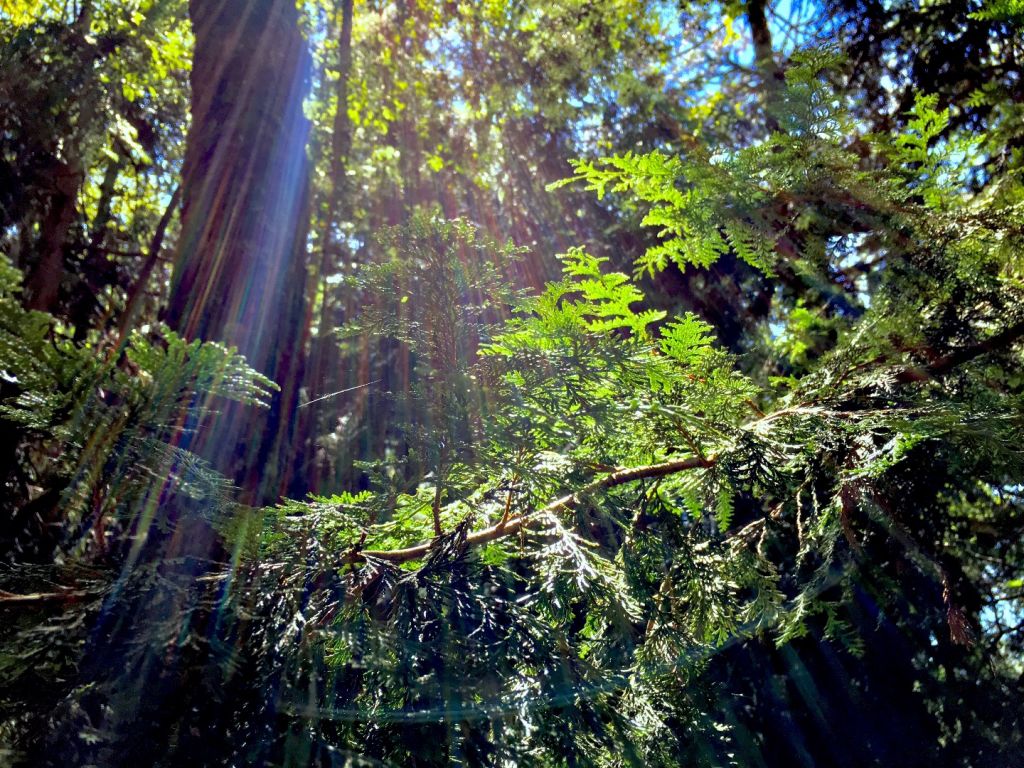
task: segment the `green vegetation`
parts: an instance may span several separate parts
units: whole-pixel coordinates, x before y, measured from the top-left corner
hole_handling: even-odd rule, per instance
[[[86,0],[79,3],[7,2],[0,11],[0,483],[0,759],[13,765],[966,766],[1015,764],[1024,754],[1024,451],[1024,142],[1021,10],[1017,2],[582,2],[383,3],[346,0]]]

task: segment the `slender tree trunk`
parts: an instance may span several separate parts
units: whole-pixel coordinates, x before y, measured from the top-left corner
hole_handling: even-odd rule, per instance
[[[54,186],[49,209],[42,225],[40,248],[40,258],[26,280],[27,304],[29,309],[51,312],[55,309],[59,297],[60,285],[64,272],[64,252],[68,234],[77,214],[76,201],[83,179],[82,169],[75,163],[64,163],[55,161]]]
[[[305,242],[308,225],[308,170],[306,143],[309,127],[302,108],[310,64],[293,0],[189,0],[195,43],[192,74],[192,119],[183,171],[181,230],[166,318],[170,326],[189,338],[216,340],[236,346],[253,367],[271,377],[281,388],[269,412],[228,407],[223,415],[204,425],[194,449],[239,481],[250,502],[260,503],[277,497],[284,483],[301,371],[305,288]]]
[[[100,305],[97,288],[101,284],[116,283],[115,266],[105,258],[104,244],[108,226],[112,218],[112,206],[117,193],[116,182],[127,161],[125,154],[118,154],[117,158],[109,161],[100,186],[100,196],[96,209],[96,214],[90,225],[91,232],[83,261],[83,275],[87,276],[81,288],[76,291],[67,312],[68,319],[74,327],[74,339],[82,342],[95,321],[94,312]],[[89,284],[92,279],[95,283]]]
[[[341,23],[338,39],[338,80],[336,90],[337,109],[334,117],[331,153],[330,193],[320,236],[321,262],[315,281],[323,284],[323,295],[318,322],[318,336],[310,344],[310,362],[306,371],[306,387],[312,400],[341,388],[336,374],[340,357],[336,340],[325,330],[332,325],[336,308],[330,284],[323,282],[337,259],[343,259],[348,250],[347,246],[336,241],[334,233],[341,217],[350,206],[347,173],[352,137],[348,109],[348,88],[352,58],[351,42],[353,19],[353,0],[341,0]],[[325,428],[323,415],[337,411],[337,403],[328,399],[309,407],[300,422],[304,456],[300,466],[307,475],[310,490],[319,491],[324,475],[320,462],[316,461],[316,440]],[[352,312],[350,297],[346,297],[345,318]],[[312,300],[308,308],[312,313]]]
[[[111,160],[107,166],[100,188],[100,197],[97,207],[97,213],[91,225],[92,232],[90,236],[86,257],[87,262],[92,263],[99,260],[107,231],[107,227],[111,220],[112,207],[116,192],[116,182],[127,161],[125,155],[119,154],[115,160]]]
[[[180,187],[176,187],[157,225],[146,256],[134,283],[129,290],[127,300],[118,325],[117,350],[123,348],[128,334],[134,326],[148,285],[160,260],[164,239],[172,218],[180,203]]]
[[[47,213],[42,222],[38,261],[26,279],[26,306],[31,309],[54,312],[59,298],[60,284],[65,272],[64,259],[67,237],[77,214],[77,197],[86,176],[77,147],[68,146],[65,161],[55,156],[50,166],[52,177],[52,192]],[[73,38],[78,46],[87,39],[92,19],[92,2],[83,2],[73,27]],[[94,112],[93,104],[84,104],[77,124],[80,129],[91,122]],[[82,56],[83,66],[91,62],[92,44],[75,52]]]
[[[767,0],[747,0],[747,18],[751,31],[751,39],[754,49],[755,64],[762,74],[765,90],[766,127],[773,133],[778,131],[780,127],[777,119],[772,112],[773,105],[778,98],[783,85],[783,72],[775,60],[771,30],[767,20],[766,12]]]

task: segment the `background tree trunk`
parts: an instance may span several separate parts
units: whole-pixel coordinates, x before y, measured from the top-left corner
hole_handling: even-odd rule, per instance
[[[53,311],[58,301],[61,280],[64,274],[64,258],[65,243],[76,215],[76,201],[83,179],[82,169],[76,164],[66,164],[55,160],[54,187],[49,209],[41,228],[42,232],[39,261],[26,280],[26,287],[28,295],[27,307],[34,310]]]
[[[306,151],[309,126],[302,109],[310,63],[292,0],[190,0],[189,7],[195,39],[192,85],[192,124],[188,139],[182,182],[182,226],[166,319],[170,326],[189,338],[217,340],[236,346],[254,367],[269,376],[282,388],[268,413],[257,415],[248,408],[243,419],[230,409],[200,430],[200,445],[190,446],[240,483],[249,502],[260,503],[276,497],[285,480],[301,371],[309,172]]]
[[[323,296],[319,313],[317,336],[311,340],[309,364],[305,372],[306,385],[310,398],[314,400],[339,389],[340,352],[336,338],[326,330],[352,318],[352,294],[345,295],[343,308],[338,306],[331,285],[325,280],[334,268],[348,269],[351,258],[349,245],[335,237],[342,215],[350,215],[349,185],[347,176],[352,138],[352,127],[348,115],[348,97],[352,58],[353,0],[341,0],[341,17],[338,35],[338,78],[336,86],[337,107],[333,122],[330,171],[330,190],[319,240],[321,260],[313,285],[323,283]],[[299,468],[308,489],[319,492],[326,472],[316,457],[318,437],[329,429],[328,421],[337,411],[336,404],[327,398],[309,406],[300,422],[300,433],[304,440]],[[312,299],[308,308],[307,328],[312,324]]]

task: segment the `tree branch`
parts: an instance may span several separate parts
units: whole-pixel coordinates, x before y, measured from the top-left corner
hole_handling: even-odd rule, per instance
[[[901,383],[909,383],[925,381],[948,372],[982,355],[1007,347],[1015,341],[1024,336],[1024,321],[1019,321],[1000,332],[974,345],[954,351],[941,357],[924,367],[911,366],[900,371],[896,376],[896,380]]]
[[[13,603],[39,603],[48,602],[75,601],[96,594],[87,590],[79,590],[63,587],[57,592],[41,592],[25,594],[13,593],[0,589],[0,604]]]
[[[717,458],[690,457],[661,463],[619,470],[589,484],[578,491],[566,495],[537,510],[512,517],[505,521],[469,534],[466,540],[466,546],[474,546],[509,536],[527,528],[545,514],[574,509],[588,494],[645,479],[658,478],[693,469],[713,467]],[[430,550],[433,542],[425,542],[409,548],[383,551],[350,552],[341,560],[343,565],[365,562],[367,557],[397,563],[406,562],[424,557]]]
[[[538,510],[510,517],[503,516],[499,522],[489,527],[469,534],[466,541],[467,546],[474,546],[496,540],[519,532],[527,528],[544,514],[574,509],[589,494],[644,479],[654,479],[693,469],[713,467],[717,462],[716,455],[706,458],[699,456],[619,470],[589,484],[578,491],[568,494]],[[947,373],[959,366],[982,355],[1005,347],[1024,336],[1024,320],[979,343],[943,356],[925,368],[905,368],[897,374],[897,382],[911,383]],[[340,563],[347,565],[365,562],[368,557],[395,563],[406,562],[423,558],[430,550],[433,542],[425,542],[408,548],[392,550],[349,551]],[[770,413],[755,422],[766,422],[787,414],[815,410],[798,408]]]

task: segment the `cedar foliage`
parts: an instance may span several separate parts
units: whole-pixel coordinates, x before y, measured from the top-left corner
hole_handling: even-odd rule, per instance
[[[1010,764],[1024,753],[1024,729],[1017,709],[1022,671],[1022,407],[1024,312],[1019,131],[1004,69],[983,57],[969,60],[979,83],[963,116],[960,84],[937,78],[896,112],[866,121],[849,64],[871,40],[836,36],[849,50],[807,42],[778,68],[762,33],[757,64],[772,80],[749,123],[719,103],[737,84],[726,77],[705,103],[680,111],[670,139],[636,143],[613,114],[597,128],[624,141],[585,143],[560,180],[544,170],[503,180],[489,141],[557,146],[573,133],[571,102],[589,86],[664,128],[660,83],[627,79],[621,64],[660,50],[646,4],[614,3],[618,14],[568,2],[553,9],[549,37],[538,32],[540,5],[433,10],[417,4],[367,21],[363,41],[397,35],[392,60],[372,66],[369,47],[345,51],[353,136],[344,163],[364,184],[345,225],[315,217],[339,215],[333,180],[290,228],[326,233],[312,267],[301,350],[332,342],[334,363],[362,379],[315,381],[301,408],[320,404],[293,475],[321,461],[327,481],[265,507],[247,506],[220,467],[189,450],[213,411],[273,404],[277,386],[219,340],[186,340],[148,314],[133,332],[115,319],[131,295],[116,279],[84,331],[66,284],[47,314],[22,297],[23,270],[47,258],[46,205],[2,208],[24,223],[0,236],[0,425],[10,437],[0,461],[5,494],[0,581],[0,740],[14,764],[293,765],[775,765],[791,753],[800,764]],[[423,39],[455,29],[468,62],[523,49],[504,82],[444,79],[454,104],[464,87],[475,112],[474,150],[427,142],[446,130],[418,84],[437,49]],[[560,256],[536,251],[567,237],[550,230],[523,248],[524,213],[544,187],[585,214]],[[26,190],[37,188],[19,125],[7,120],[3,160]],[[972,34],[1018,33],[1014,3],[992,3],[970,17]],[[720,15],[686,7],[678,22],[690,31],[721,21],[728,42],[734,18],[767,4],[726,4]],[[140,216],[135,234],[105,228],[130,220],[93,205],[101,245],[146,236],[153,217]],[[732,284],[738,324],[718,324],[708,304],[714,282]],[[5,11],[5,45],[21,51],[44,27]],[[918,47],[950,9],[919,14],[900,44]],[[481,189],[495,196],[506,222],[479,215]],[[487,111],[546,124],[520,134]],[[371,103],[369,93],[394,88],[409,100]],[[531,286],[540,259],[562,274]],[[151,170],[150,209],[168,173]],[[70,227],[64,259],[85,241]],[[426,169],[445,193],[433,207]],[[314,99],[314,132],[330,110]],[[550,202],[533,209],[562,228]],[[551,64],[530,75],[516,69],[537,59]],[[146,24],[176,27],[152,8]],[[517,77],[528,85],[526,103],[512,93]],[[573,29],[594,43],[571,48]]]

